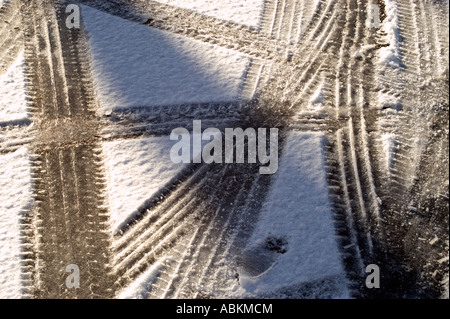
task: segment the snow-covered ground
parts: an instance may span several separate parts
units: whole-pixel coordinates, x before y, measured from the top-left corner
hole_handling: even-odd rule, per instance
[[[345,274],[335,237],[331,204],[329,200],[323,149],[324,136],[320,133],[310,133],[292,132],[288,137],[280,163],[275,182],[272,186],[267,200],[264,204],[259,220],[246,248],[247,254],[251,254],[260,250],[267,245],[269,239],[273,245],[275,240],[280,240],[284,253],[274,252],[274,263],[263,273],[254,277],[247,275],[244,269],[240,275],[240,280],[244,296],[248,294],[263,295],[293,285],[306,285],[323,280],[325,285],[332,285],[328,287],[315,287],[319,290],[324,289],[332,293],[333,298],[348,298],[347,283]]]
[[[127,108],[143,106],[167,105],[191,103],[232,101],[238,99],[250,58],[237,52],[147,27],[99,11],[82,5],[82,15],[89,37],[89,44],[93,60],[94,78],[103,114],[122,107]],[[115,230],[132,215],[150,198],[183,169],[184,164],[173,164],[170,159],[170,149],[174,143],[167,136],[132,140],[123,140],[104,143],[103,147],[108,184],[108,195],[112,226]]]
[[[93,60],[95,82],[103,112],[107,112],[122,107],[169,105],[191,103],[232,101],[238,99],[241,91],[245,73],[249,63],[249,58],[234,51],[151,28],[110,15],[88,7],[82,6],[82,16],[90,38],[89,43]]]
[[[16,60],[10,67],[6,73],[0,76],[0,124],[7,123],[12,121],[17,122],[28,118],[27,108],[25,100],[24,66],[24,60],[23,53],[21,53]]]
[[[179,163],[177,164],[173,163],[170,157],[170,151],[172,147],[177,141],[170,140],[170,136],[164,136],[160,137],[152,137],[129,140],[121,140],[103,143],[103,148],[104,160],[107,178],[107,184],[110,212],[110,218],[113,230],[116,231],[128,218],[133,216],[144,203],[159,191],[163,189],[176,175],[186,168],[188,164]],[[192,158],[198,158],[199,153],[191,154]],[[194,135],[190,134],[191,146]],[[203,146],[210,141],[202,141]]]
[[[239,261],[239,287],[229,294],[238,297],[271,296],[285,297],[289,294],[320,297],[349,298],[348,284],[335,236],[331,202],[329,198],[323,145],[325,140],[323,133],[301,132],[292,131],[287,138],[280,164],[258,220]],[[83,21],[89,36],[89,45],[93,64],[94,82],[101,106],[99,113],[103,114],[123,108],[237,100],[241,93],[245,75],[250,63],[249,57],[239,52],[131,22],[82,5]],[[102,144],[107,184],[107,194],[112,230],[116,230],[185,168],[187,164],[174,164],[170,158],[170,150],[174,143],[168,136],[161,136],[109,141]],[[20,217],[32,204],[32,186],[28,150],[24,147],[13,152],[0,155],[0,298],[19,298],[23,296],[21,265]],[[381,75],[393,78],[402,72],[402,64],[408,62],[408,55],[402,51],[402,7],[394,0],[384,0],[386,15],[381,30],[388,45],[377,50],[377,83],[382,79]],[[251,26],[259,26],[265,0],[155,0],[163,3],[195,11],[213,17]],[[0,79],[0,126],[28,120],[25,97],[24,58],[22,52]],[[149,285],[164,269],[164,257],[145,271],[129,286],[117,295],[122,298],[142,298],[147,296]],[[389,176],[395,169],[395,154],[402,145],[395,130],[379,135],[381,164]],[[301,115],[326,115],[327,99],[326,80],[318,84]],[[377,101],[372,106],[393,114],[400,112],[404,101],[392,90],[377,90]],[[419,135],[411,143],[410,147],[422,155],[426,140]],[[448,274],[441,283],[447,286],[443,296],[448,299]],[[356,54],[362,54],[373,47],[364,46]],[[315,12],[321,0],[315,0],[311,13]],[[8,0],[0,0],[1,7]]]
[[[83,6],[82,11],[83,20],[89,35],[89,45],[93,59],[94,79],[103,112],[125,107],[147,106],[236,100],[239,96],[249,59],[240,53],[144,26]],[[322,285],[330,285],[327,291],[335,298],[348,297],[345,275],[335,238],[331,206],[329,201],[322,146],[323,136],[319,134],[293,132],[289,137],[276,179],[257,225],[246,250],[249,254],[265,243],[268,237],[279,238],[286,241],[286,253],[277,255],[272,266],[261,275],[254,277],[241,270],[241,290],[236,292],[241,296],[255,295],[273,292],[288,286],[323,281]],[[172,163],[170,159],[170,150],[174,142],[166,136],[104,142],[103,149],[107,180],[107,188],[112,228],[116,230],[133,215],[149,199],[159,191],[186,166]],[[219,5],[211,1],[160,1],[165,3],[196,10],[209,15],[208,6],[217,9],[214,16],[239,22],[238,13],[248,21],[252,14],[230,10],[224,15],[226,5],[238,9],[238,1],[224,1]],[[160,271],[160,266],[156,265],[142,275],[140,279],[120,294],[124,298],[139,298],[151,279]],[[323,108],[322,86],[310,101],[313,113]],[[260,1],[250,1],[243,6],[250,10],[252,3]]]
[[[113,141],[104,143],[103,147],[108,185],[108,193],[112,227],[115,230],[147,200],[158,191],[178,173],[185,166],[182,164],[174,164],[170,159],[170,149],[174,142],[170,140],[168,136],[163,137],[141,138],[141,139]]]
[[[0,298],[22,298],[21,267],[21,259],[20,222],[19,220],[24,211],[29,208],[32,200],[31,179],[28,153],[26,148],[22,148],[12,153],[4,155],[0,155]]]
[[[223,0],[219,1],[215,0],[155,0],[158,2],[187,9],[193,10],[206,15],[220,19],[227,20],[240,24],[251,26],[258,26],[261,20],[263,10],[264,0]]]

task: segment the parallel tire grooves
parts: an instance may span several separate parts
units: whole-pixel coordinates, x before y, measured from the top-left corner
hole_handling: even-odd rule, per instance
[[[139,222],[130,226],[130,227],[115,243],[115,249],[117,253],[129,246],[135,238],[146,232],[149,227],[153,225],[159,220],[170,219],[171,215],[166,216],[165,214],[159,215],[160,212],[166,212],[170,210],[172,203],[177,203],[181,206],[186,202],[190,200],[186,195],[192,193],[194,187],[200,183],[204,183],[207,181],[203,177],[210,174],[208,166],[204,166],[193,172],[186,180],[181,182],[162,202],[158,203],[146,210],[145,214]],[[171,213],[176,214],[175,210]]]
[[[84,62],[82,53],[73,48],[79,46],[83,49],[83,31],[67,29],[60,13],[64,10],[63,2],[40,0],[22,6],[21,12],[25,27],[25,51],[30,109],[37,124],[35,133],[38,139],[32,144],[34,174],[33,174],[36,208],[30,219],[36,240],[29,239],[35,250],[34,295],[38,298],[104,298],[112,296],[112,279],[110,275],[110,241],[108,229],[108,216],[104,208],[102,168],[98,150],[99,146],[95,139],[99,123],[92,121],[92,114],[88,112],[87,105],[92,96],[89,90],[89,71]],[[66,267],[72,263],[80,268],[80,289],[71,289],[66,286]],[[79,114],[82,118],[73,116]]]
[[[132,252],[128,253],[126,258],[114,267],[114,273],[118,275],[118,285],[122,286],[127,282],[135,278],[143,271],[181,240],[186,235],[192,231],[188,228],[195,227],[203,227],[207,225],[209,220],[213,215],[213,209],[209,206],[214,205],[214,201],[210,202],[209,197],[217,198],[214,191],[217,187],[217,180],[220,180],[225,168],[221,167],[214,167],[210,173],[210,178],[203,178],[208,184],[203,186],[196,196],[190,199],[188,203],[184,205],[177,215],[177,219],[173,219],[163,220],[162,227],[155,230],[147,239],[142,241],[140,245],[134,248]],[[161,215],[166,219],[165,211],[161,211]],[[167,203],[173,203],[171,198],[168,198]]]
[[[189,255],[189,261],[184,262],[185,266],[180,268],[180,274],[177,276],[180,280],[172,282],[171,294],[167,297],[179,298],[186,297],[195,297],[197,292],[202,291],[202,287],[198,287],[199,282],[206,280],[204,276],[217,253],[217,248],[221,245],[221,241],[226,240],[223,236],[228,224],[233,218],[235,212],[232,203],[240,197],[245,190],[243,187],[245,182],[251,182],[252,178],[245,178],[248,174],[242,174],[240,167],[235,166],[234,168],[230,168],[222,182],[220,183],[221,193],[220,199],[213,203],[212,214],[209,219],[207,227],[201,236],[200,240],[194,249],[193,253]],[[241,185],[236,188],[236,184]],[[239,180],[243,182],[238,184]]]

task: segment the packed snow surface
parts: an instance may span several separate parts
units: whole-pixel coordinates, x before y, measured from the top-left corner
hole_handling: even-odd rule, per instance
[[[386,38],[389,45],[386,47],[382,47],[379,54],[380,58],[379,62],[381,63],[395,68],[400,66],[401,61],[400,52],[400,44],[399,23],[398,14],[397,1],[393,0],[384,0],[385,6],[386,17],[383,22],[381,28],[386,34]]]

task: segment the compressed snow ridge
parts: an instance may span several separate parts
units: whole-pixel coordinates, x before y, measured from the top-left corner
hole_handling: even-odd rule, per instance
[[[4,155],[0,155],[0,298],[22,298],[21,267],[21,257],[20,224],[19,219],[22,213],[27,209],[31,203],[32,192],[31,187],[31,174],[28,154],[26,148],[22,148],[12,153]]]
[[[0,76],[0,123],[7,123],[13,121],[19,121],[28,119],[27,107],[25,97],[24,64],[23,52],[21,52],[14,63],[10,67],[6,73]]]
[[[219,47],[135,23],[104,13],[90,7],[82,6],[82,15],[89,37],[89,44],[93,60],[94,80],[102,108],[105,113],[122,107],[126,108],[140,106],[172,105],[188,103],[219,102],[236,101],[239,97],[246,70],[250,62],[249,57],[229,49]]]
[[[397,1],[393,0],[384,0],[386,16],[382,24],[381,29],[387,34],[386,36],[389,46],[380,48],[379,57],[379,63],[396,68],[401,65],[400,48],[400,44],[399,23],[398,14]]]
[[[283,241],[283,253],[272,252],[277,256],[275,262],[262,274],[255,276],[251,276],[241,273],[240,280],[243,295],[264,295],[293,285],[306,286],[310,283],[317,283],[324,279],[324,285],[332,282],[331,294],[333,298],[347,298],[348,294],[346,278],[336,240],[331,205],[329,198],[323,150],[323,133],[311,133],[291,132],[286,143],[274,184],[272,186],[246,250],[251,251],[258,247],[266,247],[268,238],[275,238]]]
[[[223,0],[219,1],[215,0],[156,0],[157,2],[192,10],[215,18],[232,21],[239,24],[251,26],[258,26],[261,20],[262,14],[263,12],[264,0]]]
[[[392,169],[393,169],[395,164],[394,161],[395,154],[397,150],[398,146],[398,137],[394,134],[390,133],[386,133],[381,135],[381,140],[383,147],[383,154],[385,158],[385,167],[386,171],[390,174]]]

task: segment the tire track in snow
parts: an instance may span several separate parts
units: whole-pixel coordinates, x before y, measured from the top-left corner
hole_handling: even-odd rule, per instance
[[[162,275],[155,284],[155,289],[152,289],[149,295],[150,298],[169,298],[177,293],[175,289],[182,289],[190,278],[189,278],[187,273],[192,267],[196,256],[210,228],[211,220],[216,216],[210,217],[206,213],[196,229],[192,231],[194,235],[187,245],[184,247],[185,251],[181,252],[176,249],[174,249],[172,253],[179,259],[172,257],[170,261],[175,262],[176,266]],[[213,215],[213,205],[220,201],[218,193],[219,188],[216,188],[208,198],[206,206],[208,211],[211,210],[211,215]],[[219,174],[220,176],[218,184],[219,186],[224,179],[228,169],[226,166]]]
[[[80,2],[107,13],[147,25],[148,26],[193,38],[208,43],[217,45],[238,51],[260,59],[272,59],[278,55],[278,52],[287,46],[287,44],[273,41],[265,35],[258,32],[257,27],[250,27],[238,24],[228,21],[206,16],[193,11],[151,1],[145,3],[136,1],[118,1],[125,7],[133,6],[134,10],[127,10],[120,6],[116,5],[109,6],[94,0],[84,0]]]
[[[426,274],[424,264],[430,265],[419,251],[408,243],[418,239],[412,239],[411,233],[422,234],[425,239],[428,226],[412,210],[415,205],[410,203],[411,198],[416,198],[418,191],[413,186],[428,179],[421,172],[428,171],[420,165],[432,130],[427,126],[431,116],[436,113],[435,104],[442,100],[448,90],[443,89],[442,76],[439,72],[440,59],[439,48],[440,44],[438,26],[430,20],[424,10],[433,13],[431,3],[415,1],[399,1],[397,5],[401,39],[399,43],[401,63],[396,70],[386,66],[377,77],[381,108],[372,112],[376,120],[368,125],[373,133],[368,143],[377,151],[371,153],[375,182],[381,202],[380,207],[383,213],[382,223],[386,236],[385,256],[380,256],[381,261],[391,270],[384,279],[390,285],[386,287],[385,295],[398,296],[404,294],[416,294],[420,297],[436,294],[430,284],[433,280],[425,282],[419,278]],[[423,228],[417,227],[418,219]],[[415,243],[417,247],[427,246]],[[389,97],[388,101],[383,101],[384,97]],[[421,259],[422,265],[417,261]],[[374,157],[374,153],[380,154]]]
[[[203,266],[199,266],[195,269],[194,274],[199,278],[198,280],[199,284],[203,282],[208,282],[207,277],[213,275],[206,275],[211,272],[210,270],[212,265],[214,265],[215,260],[221,260],[218,256],[214,257],[214,252],[217,249],[213,249],[213,256],[207,258],[200,257],[210,252],[211,249],[206,249],[201,249],[191,253],[186,256],[192,258],[192,255],[194,255],[196,260],[202,259],[203,260],[210,260],[210,262]],[[169,287],[173,284],[169,284],[168,288],[165,289],[164,295],[165,297],[172,296],[176,297],[185,293],[190,294],[189,289],[184,286],[187,284],[186,278],[191,278],[193,275],[185,275],[179,284],[178,290]],[[167,277],[170,277],[170,271],[168,274],[166,270],[162,272],[164,278],[156,284],[160,292],[162,290],[160,286],[168,283]],[[183,272],[184,267],[185,263],[181,263],[175,268],[179,272]],[[147,261],[139,262],[143,265],[141,270],[145,269],[146,265],[148,267],[151,263]],[[150,260],[154,261],[158,259],[154,250],[149,253],[153,255]],[[226,233],[226,225],[225,228],[220,227],[221,230],[214,231],[224,234]],[[207,228],[211,231],[218,227],[211,226],[213,224],[208,224]],[[218,251],[226,251],[226,247],[222,245],[223,246],[217,247]],[[207,240],[205,236],[201,236],[203,237],[194,240],[195,242],[203,238],[202,240]],[[135,258],[139,258],[144,253],[137,253]],[[136,244],[134,247],[138,246],[137,242],[142,242],[142,240],[136,240]],[[151,296],[154,297],[158,294],[154,292]],[[134,264],[134,261],[130,262],[128,266]],[[324,28],[325,32],[329,30],[329,28]],[[127,239],[124,239],[123,242],[128,241]],[[170,243],[169,248],[174,243]],[[169,239],[172,237],[168,236],[166,237]],[[180,277],[179,273],[176,277]],[[136,274],[140,272],[137,270]],[[330,22],[327,26],[331,25]],[[162,234],[166,236],[166,233]],[[126,264],[124,268],[127,268]],[[151,234],[150,230],[148,233]],[[125,252],[123,255],[125,256]]]
[[[324,70],[326,65],[331,62],[333,58],[328,52],[331,40],[338,30],[333,22],[335,18],[335,12],[332,17],[329,21],[322,21],[326,25],[321,31],[317,41],[312,40],[303,44],[302,48],[297,49],[296,48],[287,65],[279,64],[274,64],[271,80],[267,82],[267,87],[261,95],[261,100],[279,99],[276,97],[281,96],[281,102],[291,109],[298,111],[303,101],[311,96],[306,94],[312,83],[317,83],[317,77],[321,75]],[[292,96],[299,97],[292,100]],[[338,14],[344,14],[340,11]]]
[[[27,75],[30,83],[29,94],[33,119],[36,123],[36,138],[32,145],[34,155],[33,168],[33,176],[35,195],[37,206],[30,219],[35,239],[30,239],[35,258],[35,267],[33,271],[34,293],[35,298],[107,298],[113,295],[109,264],[110,245],[107,212],[104,208],[103,187],[104,181],[97,137],[99,127],[91,109],[93,96],[89,83],[90,77],[85,52],[79,52],[85,47],[82,30],[66,29],[63,2],[39,0],[22,5],[22,18],[25,24]],[[80,289],[67,289],[65,282],[67,275],[65,268],[70,264],[77,264],[80,270]]]
[[[136,224],[139,230],[136,235],[136,230],[130,228],[125,236],[117,244],[118,249],[113,272],[119,276],[118,285],[122,286],[137,276],[159,258],[164,257],[170,249],[174,247],[183,237],[190,234],[193,227],[207,227],[214,214],[214,206],[216,201],[220,201],[219,196],[216,192],[220,187],[221,180],[227,168],[218,166],[216,167],[206,167],[193,177],[201,180],[192,185],[192,180],[176,190],[172,196],[168,196],[162,203],[162,207],[157,206],[148,216],[146,223],[151,222],[150,229],[142,222]],[[126,240],[131,240],[132,244],[124,246]],[[182,200],[178,199],[181,194]]]
[[[330,194],[334,204],[334,212],[337,225],[337,231],[344,263],[354,297],[361,297],[365,295],[363,280],[365,265],[376,262],[378,252],[383,250],[383,228],[379,221],[380,215],[377,199],[377,192],[372,173],[372,160],[369,156],[369,147],[367,133],[367,125],[372,125],[372,119],[365,106],[373,104],[372,96],[366,93],[372,91],[370,78],[373,77],[373,65],[362,56],[356,54],[363,46],[375,43],[374,34],[364,28],[366,2],[348,0],[346,4],[340,6],[345,10],[346,14],[337,18],[338,34],[344,34],[339,47],[331,46],[331,52],[336,58],[335,77],[330,73],[326,81],[329,93],[334,93],[328,98],[333,98],[336,119],[344,123],[343,127],[338,129],[335,136],[328,137],[330,143],[327,148],[329,171]],[[329,89],[334,86],[335,90]]]
[[[402,60],[405,64],[407,69],[419,76],[424,75],[424,70],[427,64],[425,55],[429,54],[425,47],[428,45],[425,40],[420,19],[421,13],[418,4],[415,0],[409,0],[403,1],[404,0],[398,2],[399,13],[398,13],[400,28],[400,33],[402,37],[402,41],[400,45],[400,49],[402,54]]]
[[[245,171],[242,167],[236,168],[227,174],[226,178],[233,181],[225,181],[225,196],[220,199],[220,204],[216,204],[217,206],[215,213],[206,230],[202,235],[202,240],[196,247],[196,251],[190,257],[191,261],[190,266],[184,275],[185,282],[189,281],[189,284],[182,284],[178,287],[174,287],[172,296],[175,298],[183,298],[181,297],[196,298],[202,294],[209,295],[210,291],[210,285],[219,284],[213,281],[217,270],[217,263],[226,248],[226,245],[231,238],[231,230],[237,228],[238,218],[238,214],[246,196],[247,196],[253,182],[257,176],[258,167],[249,167]]]
[[[343,234],[349,239],[342,249],[351,250],[358,244],[358,249],[349,254],[357,259],[348,263],[356,265],[363,259],[370,260],[375,253],[370,253],[372,233],[382,239],[380,225],[376,226],[377,210],[376,186],[372,176],[372,165],[378,158],[371,153],[367,153],[372,141],[367,134],[374,126],[373,118],[381,115],[365,110],[366,103],[373,104],[373,97],[370,93],[372,89],[360,76],[371,72],[354,54],[365,37],[361,30],[364,20],[363,10],[365,2],[349,1],[348,5],[337,13],[328,2],[323,15],[313,14],[314,21],[326,21],[326,23],[309,23],[311,32],[309,37],[311,44],[302,49],[294,49],[293,64],[298,64],[297,73],[292,73],[292,69],[288,68],[277,71],[282,75],[269,84],[273,86],[282,85],[273,92],[283,92],[286,98],[291,98],[286,92],[286,84],[294,84],[288,88],[295,92],[299,87],[301,93],[293,104],[303,104],[324,76],[323,72],[336,62],[337,75],[335,79],[335,102],[336,118],[349,124],[339,131],[337,141],[340,146],[332,150],[341,154],[341,161],[335,174],[343,174],[333,181],[339,181],[341,191],[347,194],[339,209],[346,212],[338,215],[345,223]],[[275,27],[277,35],[288,38],[292,31],[286,31],[286,19],[292,19],[294,7],[290,7],[288,2],[280,0],[273,11],[265,10],[276,14],[272,24],[280,27]],[[215,43],[216,39],[204,38],[191,30],[187,32],[195,38]],[[199,268],[196,272],[202,282],[205,278],[204,273],[211,273],[207,268]],[[336,52],[333,46],[339,40],[335,35],[344,34],[344,39]],[[152,21],[151,25],[166,29],[162,22]],[[319,53],[312,48],[326,50],[336,55]],[[360,216],[368,220],[357,226],[353,220],[361,220]],[[141,264],[140,269],[146,269],[150,263],[149,259]],[[305,52],[309,53],[313,60],[298,56]],[[330,20],[326,18],[328,10],[332,11]],[[250,96],[254,95],[255,90],[249,88]],[[192,243],[197,240],[195,235],[190,239]],[[287,74],[291,75],[290,81],[286,82]],[[376,247],[382,247],[383,243],[377,242]],[[226,44],[227,47],[236,48],[230,44]],[[262,29],[267,19],[263,19]],[[350,218],[348,214],[357,214]],[[220,37],[222,32],[215,32]],[[419,68],[424,63],[417,63]],[[351,229],[358,229],[353,234]],[[287,12],[282,9],[291,8]],[[337,21],[336,27],[333,21]],[[276,57],[280,61],[285,61]]]

